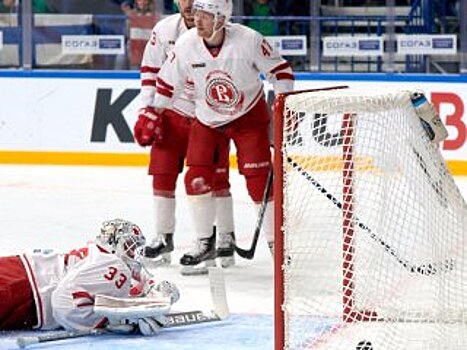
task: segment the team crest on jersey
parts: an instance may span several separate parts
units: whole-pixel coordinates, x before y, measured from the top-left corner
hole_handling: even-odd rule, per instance
[[[233,82],[229,74],[221,71],[213,71],[207,76],[206,93],[206,102],[209,106],[212,109],[218,113],[232,115],[236,114],[241,109],[244,102],[244,96],[243,92],[240,92]]]

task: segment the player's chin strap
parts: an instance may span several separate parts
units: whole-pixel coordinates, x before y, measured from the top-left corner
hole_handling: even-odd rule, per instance
[[[215,15],[215,19],[213,27],[213,32],[211,36],[207,39],[210,41],[214,39],[215,35],[226,27],[226,23],[224,18],[224,23],[221,24],[219,28],[216,29],[216,28],[220,22],[219,15]]]

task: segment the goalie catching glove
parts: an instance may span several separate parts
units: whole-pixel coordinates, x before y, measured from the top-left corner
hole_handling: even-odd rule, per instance
[[[157,145],[163,143],[163,116],[159,113],[152,107],[146,107],[139,110],[138,119],[134,127],[134,136],[138,144],[141,146]]]
[[[177,286],[173,283],[169,281],[165,280],[161,281],[156,285],[155,280],[150,279],[143,283],[139,283],[134,286],[130,291],[130,295],[136,297],[145,297],[149,299],[156,299],[161,297],[170,299],[171,304],[173,304],[179,300],[180,294]]]

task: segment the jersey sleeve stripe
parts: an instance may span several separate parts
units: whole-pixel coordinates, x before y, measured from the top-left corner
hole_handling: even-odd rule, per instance
[[[276,76],[277,80],[295,80],[293,74],[281,72],[282,73],[277,73]]]
[[[157,83],[156,84],[156,80],[152,79],[145,79],[141,81],[141,85],[144,86],[151,86],[156,87]]]
[[[93,306],[94,304],[94,299],[92,295],[88,292],[84,291],[76,291],[78,292],[73,292],[72,295],[76,307],[82,307]]]
[[[285,62],[277,66],[270,71],[271,74],[274,74],[280,71],[284,70],[291,69],[290,63],[289,62]]]
[[[173,94],[172,92],[160,86],[158,86],[157,89],[157,93],[166,97],[171,98],[172,98]]]
[[[73,292],[72,295],[73,299],[84,298],[85,298],[89,299],[94,300],[92,296],[89,292],[83,291],[76,291],[78,292]]]
[[[141,73],[152,73],[157,74],[160,70],[160,68],[158,67],[142,66],[140,70]]]
[[[167,83],[163,80],[160,78],[157,79],[157,84],[162,86],[164,88],[170,91],[173,91],[174,89],[175,88],[171,85]]]

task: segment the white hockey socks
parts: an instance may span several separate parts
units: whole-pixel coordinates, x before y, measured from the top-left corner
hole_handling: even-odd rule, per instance
[[[265,210],[264,215],[262,226],[262,231],[268,243],[270,243],[274,242],[274,201],[272,200],[268,202]],[[255,205],[257,212],[259,212],[261,204],[255,204]]]
[[[234,232],[233,202],[231,195],[227,197],[215,197],[216,212],[215,223],[217,229],[217,233],[220,234]]]
[[[175,214],[176,202],[175,198],[170,198],[158,196],[154,196],[154,214],[155,230],[156,236],[163,234],[174,233],[175,229]]]
[[[211,237],[212,233],[212,228],[214,223],[216,212],[216,204],[211,192],[201,195],[196,195],[188,196],[189,201],[188,201],[194,229],[196,233],[198,239],[207,238]]]

